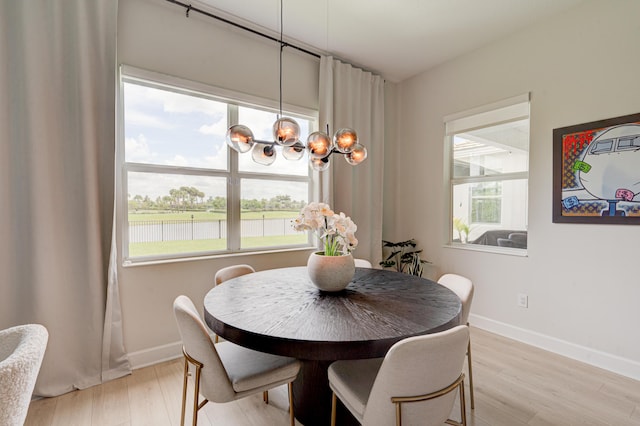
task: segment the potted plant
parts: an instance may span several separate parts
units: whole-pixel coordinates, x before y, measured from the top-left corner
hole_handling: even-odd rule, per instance
[[[468,238],[470,231],[470,226],[462,219],[455,217],[453,219],[453,225],[457,232],[460,242],[464,243],[468,243]]]
[[[311,281],[322,291],[339,291],[345,288],[353,277],[355,270],[354,260],[351,252],[358,244],[355,234],[357,227],[351,218],[342,213],[336,214],[328,204],[313,202],[302,208],[299,216],[291,223],[296,231],[311,231],[318,237],[322,244],[323,250],[311,254],[307,263],[307,267]]]
[[[396,242],[392,242],[383,240],[383,247],[389,249],[390,252],[387,258],[379,263],[383,268],[393,268],[398,272],[400,272],[421,277],[424,271],[423,265],[431,262],[421,259],[420,254],[422,250],[415,250],[417,244],[414,238],[406,241]]]

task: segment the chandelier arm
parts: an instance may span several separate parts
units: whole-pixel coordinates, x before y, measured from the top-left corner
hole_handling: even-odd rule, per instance
[[[280,146],[274,141],[269,141],[256,139],[252,139],[254,143],[267,145]],[[335,148],[333,148],[326,157],[322,157],[324,158],[328,158],[330,156],[335,153],[335,154],[348,155],[345,153],[341,152]],[[298,145],[302,147],[304,146],[300,145]]]

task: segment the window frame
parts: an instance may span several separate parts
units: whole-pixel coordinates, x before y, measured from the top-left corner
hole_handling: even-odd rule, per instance
[[[446,222],[444,240],[444,247],[460,249],[526,256],[528,248],[525,249],[466,243],[453,241],[454,218],[453,214],[454,188],[458,185],[465,184],[503,182],[514,180],[526,180],[527,190],[525,212],[525,219],[528,233],[529,184],[530,154],[527,158],[527,171],[512,172],[474,176],[455,177],[453,145],[455,135],[469,131],[520,121],[526,118],[530,121],[530,94],[526,93],[459,113],[444,116],[443,120],[445,127],[445,157],[444,184],[445,188]],[[531,133],[529,129],[529,147]],[[471,200],[469,200],[469,208],[471,208]]]
[[[315,194],[321,191],[322,180],[317,173],[309,168],[307,175],[297,175],[239,171],[239,155],[250,155],[250,153],[241,154],[232,149],[228,149],[226,170],[221,169],[128,162],[125,157],[124,83],[132,83],[191,96],[197,96],[227,104],[227,126],[237,123],[239,107],[246,107],[273,113],[279,111],[279,102],[225,89],[127,65],[119,65],[119,81],[117,113],[118,137],[116,144],[116,199],[119,206],[116,211],[117,226],[117,235],[120,240],[121,260],[124,266],[162,262],[169,262],[260,252],[272,252],[298,250],[307,250],[314,247],[310,233],[306,243],[278,246],[241,248],[241,180],[246,179],[273,180],[306,183],[308,187],[307,200],[314,199]],[[222,177],[226,178],[227,220],[227,244],[226,249],[156,255],[129,257],[128,174],[131,172],[174,174],[213,177]],[[282,108],[285,116],[310,121],[309,132],[317,131],[319,111],[283,103]]]

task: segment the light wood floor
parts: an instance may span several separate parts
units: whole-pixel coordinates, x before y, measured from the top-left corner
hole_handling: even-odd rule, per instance
[[[640,425],[640,382],[636,381],[504,338],[472,327],[472,346],[476,407],[472,412],[468,403],[468,424],[474,426],[563,425]],[[34,401],[31,405],[26,425],[100,426],[179,425],[183,362],[175,360],[135,371],[129,376],[87,389],[66,394],[59,397]],[[264,404],[260,395],[228,404],[209,403],[200,412],[198,425],[281,426],[288,425],[286,386],[270,391],[270,405]]]

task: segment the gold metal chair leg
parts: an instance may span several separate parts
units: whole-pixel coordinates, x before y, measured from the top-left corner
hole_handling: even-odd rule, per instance
[[[214,343],[218,343],[219,341],[219,336],[216,334],[214,338]]]
[[[263,400],[267,405],[269,402],[269,400],[268,391],[263,391]]]
[[[185,356],[184,360],[183,385],[182,399],[181,414],[180,426],[184,426],[186,406],[187,388],[189,371],[188,370],[188,361]]]
[[[197,426],[197,420],[199,407],[198,405],[199,397],[200,367],[196,365],[195,368],[196,369],[195,376],[194,394],[193,407],[193,420],[192,425]]]
[[[335,426],[336,420],[336,413],[337,397],[335,393],[336,392],[332,392],[332,400],[331,419],[331,426]]]
[[[197,421],[198,411],[209,401],[205,398],[199,405],[199,391],[202,363],[201,363],[188,355],[183,346],[183,354],[185,362],[184,367],[183,394],[181,420],[181,426],[184,426],[186,406],[186,401],[188,378],[190,374],[189,369],[189,363],[193,363],[195,370],[195,377],[193,403],[193,412],[192,425],[197,426]]]
[[[469,338],[467,353],[468,364],[469,376],[470,398],[470,401],[471,409],[475,409],[474,398],[474,390],[473,383],[472,364],[471,345],[471,341]]]
[[[466,426],[466,407],[465,400],[464,383],[464,379],[460,384],[460,402],[461,420],[461,424],[462,426]]]
[[[290,426],[295,426],[295,419],[294,414],[293,399],[292,382],[289,382],[288,385],[289,408],[290,418]]]

